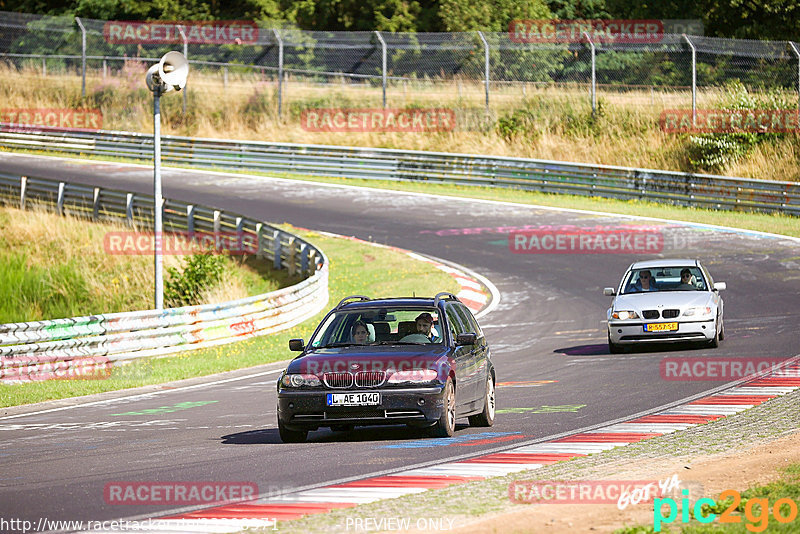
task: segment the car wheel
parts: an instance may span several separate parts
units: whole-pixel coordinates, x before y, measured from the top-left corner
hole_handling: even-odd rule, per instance
[[[624,348],[620,345],[612,342],[609,333],[608,338],[608,342],[609,352],[612,354],[619,354],[624,352]]]
[[[285,427],[282,423],[280,419],[278,419],[278,425],[279,433],[281,440],[285,443],[301,443],[306,441],[308,432],[307,430],[291,430]]]
[[[443,400],[444,408],[441,416],[431,428],[430,432],[435,437],[449,437],[453,436],[455,428],[455,414],[456,410],[455,393],[452,379],[448,376],[444,389]]]
[[[471,426],[488,427],[493,425],[495,416],[495,393],[494,380],[490,373],[486,383],[484,402],[484,408],[481,413],[471,416],[468,419]]]
[[[708,346],[711,348],[718,348],[719,346],[720,336],[719,332],[715,332],[715,334],[713,338],[708,342]]]

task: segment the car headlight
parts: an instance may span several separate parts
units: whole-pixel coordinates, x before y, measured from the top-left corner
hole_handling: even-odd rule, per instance
[[[407,370],[397,371],[391,374],[387,379],[387,383],[427,383],[435,381],[438,375],[437,371],[433,369],[415,369],[413,370]]]
[[[683,312],[683,316],[708,316],[712,314],[712,308],[708,306],[703,307],[692,307],[687,309]]]
[[[634,311],[626,310],[621,311],[614,311],[611,316],[613,319],[624,320],[638,319],[639,318],[638,314]]]
[[[281,379],[281,385],[285,387],[299,388],[305,386],[317,386],[321,385],[321,381],[316,375],[310,374],[285,374]]]

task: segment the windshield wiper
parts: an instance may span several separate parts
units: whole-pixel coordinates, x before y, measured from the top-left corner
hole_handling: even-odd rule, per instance
[[[429,343],[405,341],[395,341],[385,340],[387,341],[383,341],[379,342],[379,345],[425,345]]]

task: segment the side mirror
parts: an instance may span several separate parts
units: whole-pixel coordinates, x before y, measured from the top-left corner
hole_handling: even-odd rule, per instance
[[[477,338],[477,334],[473,333],[462,333],[457,335],[456,344],[457,346],[472,345],[476,344]]]
[[[289,339],[289,350],[296,352],[301,352],[305,349],[304,341],[301,337],[300,339]]]
[[[712,288],[716,291],[724,290],[727,288],[727,284],[724,282],[717,282],[715,283],[714,284],[714,288]]]
[[[616,295],[616,291],[614,288],[608,287],[603,289],[603,294],[606,296],[614,296]]]

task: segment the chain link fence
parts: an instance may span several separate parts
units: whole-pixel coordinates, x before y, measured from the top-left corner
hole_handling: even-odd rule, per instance
[[[580,42],[556,43],[515,42],[506,32],[437,33],[326,32],[279,28],[256,28],[252,38],[235,39],[229,34],[213,43],[187,35],[191,25],[181,26],[170,43],[155,38],[123,43],[110,37],[108,21],[45,16],[0,12],[0,56],[16,69],[37,69],[45,76],[55,73],[80,73],[85,96],[87,77],[111,77],[124,73],[125,65],[135,61],[147,66],[171,49],[183,50],[192,65],[193,77],[206,73],[228,86],[230,77],[256,80],[274,86],[277,96],[274,106],[279,116],[289,104],[302,100],[304,105],[330,102],[331,87],[343,95],[343,106],[371,104],[384,107],[407,105],[409,92],[432,102],[444,96],[489,112],[510,99],[524,98],[532,90],[554,87],[563,92],[583,95],[594,105],[598,91],[619,101],[654,93],[672,96],[665,105],[686,107],[697,104],[698,88],[716,88],[736,79],[750,90],[777,90],[800,97],[800,43],[741,40],[685,35],[663,34],[657,42],[643,43],[592,42],[587,33]]]

